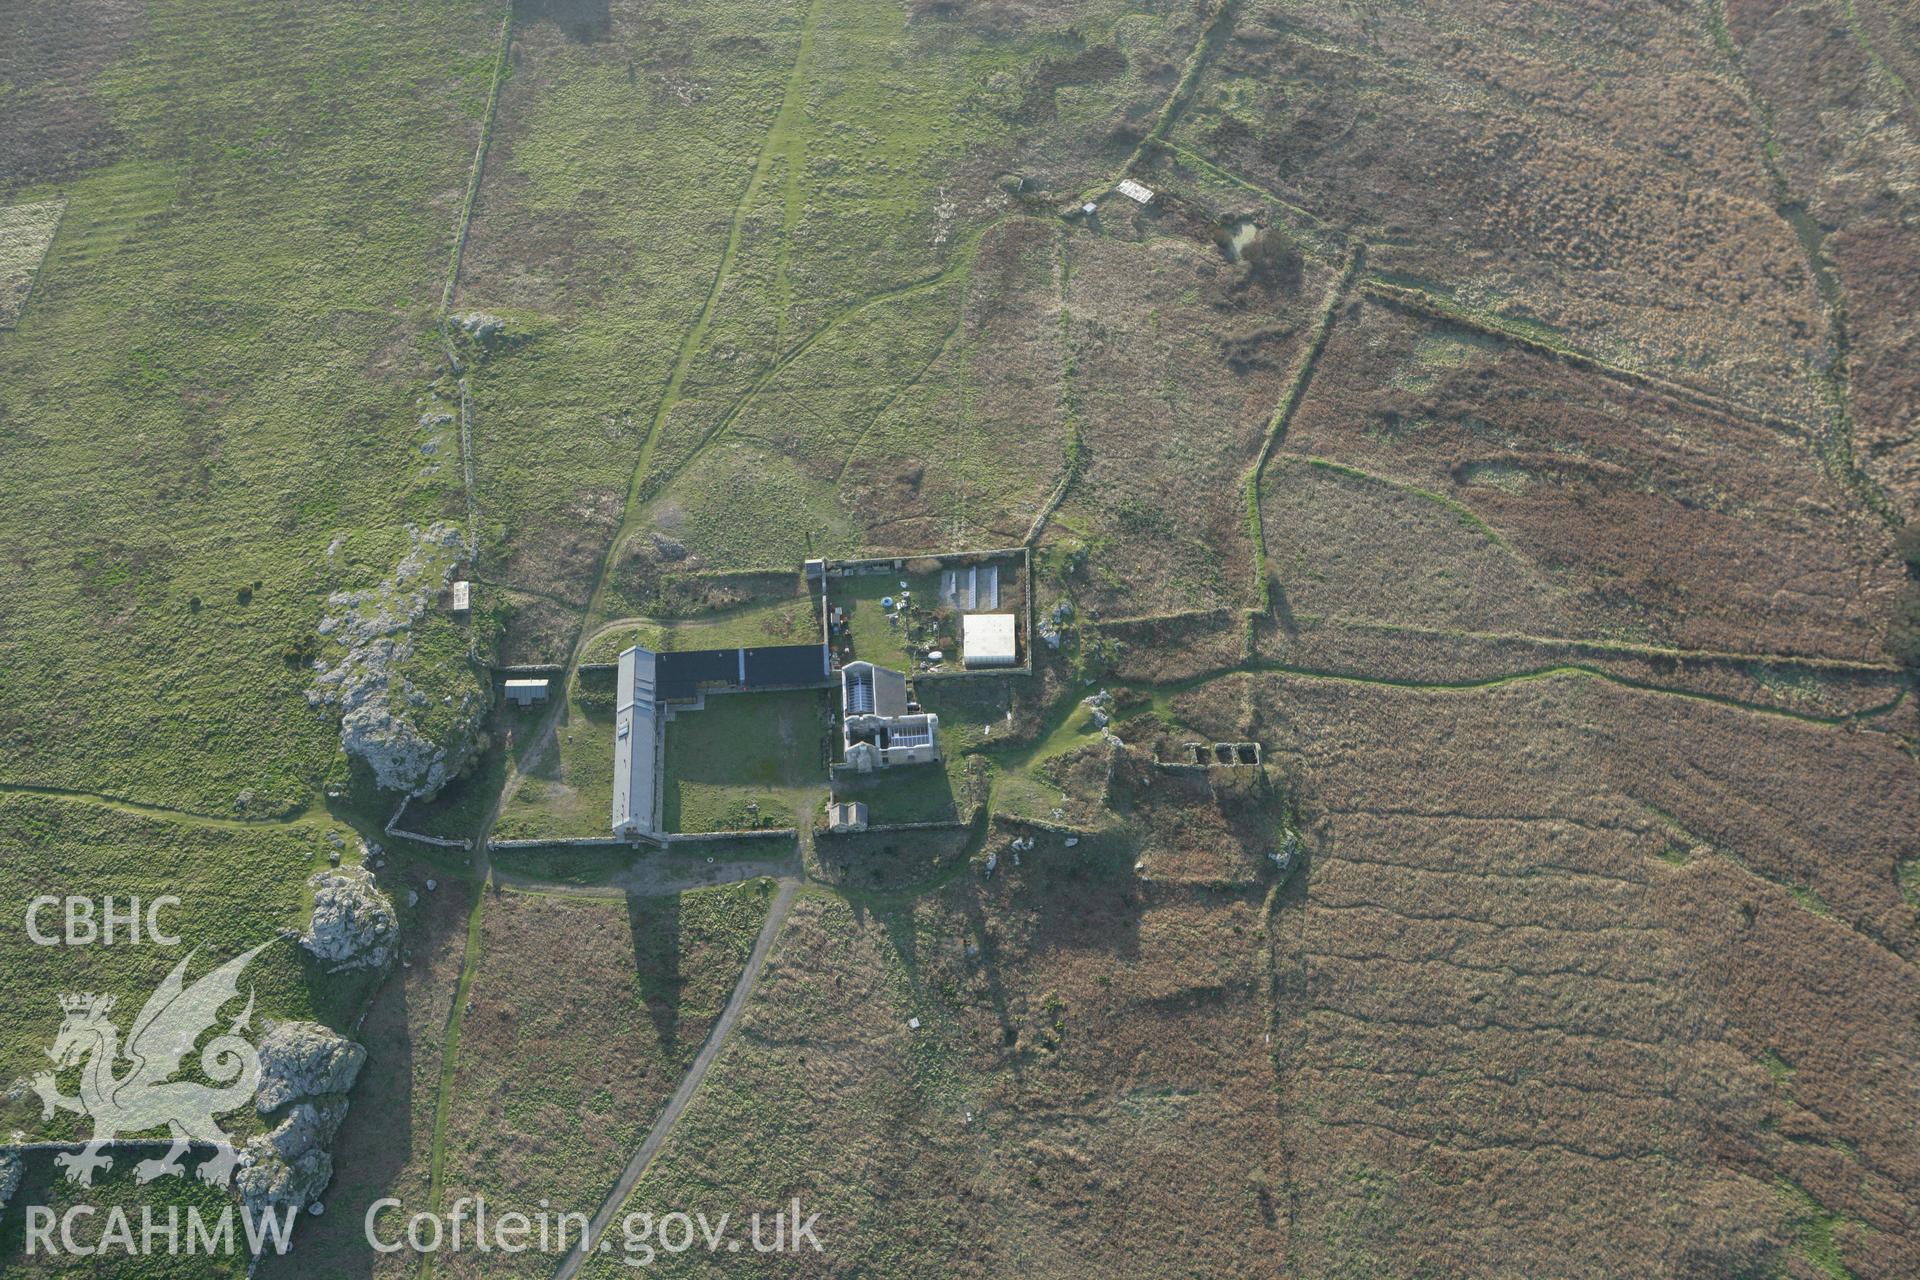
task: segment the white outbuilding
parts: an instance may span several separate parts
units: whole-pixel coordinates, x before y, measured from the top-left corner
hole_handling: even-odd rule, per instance
[[[1018,665],[1016,615],[1009,613],[976,613],[964,615],[963,622],[962,664],[967,668],[1004,667]]]
[[[509,679],[504,682],[504,692],[507,699],[520,707],[526,707],[538,702],[545,702],[548,695],[549,681],[545,679],[530,679]]]

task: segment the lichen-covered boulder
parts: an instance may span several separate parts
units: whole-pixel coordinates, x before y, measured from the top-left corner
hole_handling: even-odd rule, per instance
[[[329,964],[332,971],[382,967],[390,961],[398,931],[398,918],[390,901],[376,885],[373,875],[363,867],[341,867],[319,872],[308,881],[316,890],[312,920],[300,939],[302,947],[319,960]]]
[[[284,1022],[274,1025],[262,1039],[258,1048],[260,1071],[255,1100],[256,1110],[266,1116],[288,1103],[317,1099],[330,1108],[332,1099],[349,1091],[366,1059],[364,1047],[316,1023]],[[332,1137],[329,1129],[322,1142]]]
[[[333,1162],[327,1149],[347,1114],[347,1094],[366,1059],[364,1047],[318,1024],[288,1021],[272,1026],[259,1044],[260,1077],[254,1105],[263,1117],[286,1107],[283,1117],[268,1133],[250,1139],[242,1153],[234,1184],[249,1210],[257,1214],[273,1207],[301,1208],[315,1202],[332,1178]]]
[[[297,1209],[317,1199],[332,1179],[333,1165],[330,1153],[320,1148],[309,1149],[290,1160],[274,1151],[269,1136],[252,1138],[240,1158],[240,1166],[234,1177],[234,1185],[251,1214],[260,1215],[273,1206],[291,1206]]]
[[[390,674],[397,650],[385,640],[361,657],[367,679],[350,690],[342,701],[341,743],[345,752],[365,762],[380,788],[426,799],[435,795],[468,764],[479,744],[484,699],[465,691],[458,704],[433,706],[431,698],[416,699],[417,686],[404,678],[396,689]],[[419,712],[429,708],[450,713],[430,718],[447,720],[447,737],[440,738]]]
[[[291,1107],[283,1120],[263,1140],[282,1160],[293,1161],[312,1150],[325,1148],[331,1141],[347,1113],[347,1101],[342,1097],[336,1096],[328,1099],[297,1103]]]
[[[505,332],[508,323],[502,318],[491,313],[464,313],[454,318],[464,333],[475,341],[484,345],[489,344]]]

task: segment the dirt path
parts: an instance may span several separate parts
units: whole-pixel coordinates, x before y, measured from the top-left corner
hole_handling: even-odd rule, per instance
[[[797,875],[783,878],[741,977],[721,1015],[685,1076],[592,1220],[584,1239],[570,1252],[556,1273],[556,1280],[570,1280],[582,1267],[588,1254],[582,1246],[601,1239],[684,1112],[725,1043],[749,998],[801,884]]]
[[[57,786],[18,782],[0,782],[0,795],[25,795],[100,806],[132,815],[186,825],[225,830],[261,830],[306,825],[324,825],[331,821],[323,803],[316,797],[302,803],[300,808],[278,816],[254,818],[221,816],[139,802],[110,794]]]
[[[1336,324],[1342,300],[1347,297],[1364,262],[1365,245],[1357,243],[1352,246],[1324,297],[1310,339],[1300,352],[1287,385],[1274,410],[1245,482],[1248,495],[1248,517],[1253,546],[1254,596],[1264,613],[1272,612],[1271,589],[1264,536],[1263,485],[1265,471],[1277,446],[1283,444],[1294,412],[1303,400],[1321,354]]]
[[[778,111],[767,132],[746,187],[735,206],[729,230],[704,304],[682,338],[679,351],[655,410],[628,484],[620,522],[611,539],[592,588],[584,618],[590,621],[598,612],[619,551],[638,524],[643,507],[642,496],[655,451],[693,363],[700,352],[744,238],[747,221],[774,161],[786,151],[788,135],[804,125],[804,103],[813,42],[825,0],[811,0],[800,32],[799,43]]]

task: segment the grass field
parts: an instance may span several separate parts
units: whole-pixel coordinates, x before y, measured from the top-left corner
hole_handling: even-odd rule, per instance
[[[0,327],[11,325],[24,309],[45,254],[53,239],[64,205],[59,199],[51,199],[0,208]]]
[[[570,684],[564,717],[555,725],[553,746],[522,772],[520,784],[501,812],[493,833],[501,838],[547,838],[569,836],[604,836],[611,830],[615,709],[611,701],[612,678],[583,678]],[[537,723],[536,712],[511,713]]]
[[[865,803],[869,809],[869,822],[876,825],[954,821],[963,816],[948,761],[938,763],[891,768],[868,775],[843,775],[834,783],[834,799]]]
[[[594,592],[598,546],[660,532],[711,565],[759,567],[858,548],[881,513],[866,499],[916,465],[933,471],[905,482],[949,513],[980,492],[1013,481],[1045,491],[1049,478],[992,476],[987,430],[967,383],[998,374],[970,363],[996,326],[997,297],[966,298],[977,260],[997,262],[999,238],[982,234],[1011,204],[987,183],[994,166],[981,152],[1016,141],[1005,87],[1027,64],[1121,32],[1138,48],[1181,39],[1177,23],[1143,19],[1115,3],[1090,4],[1033,27],[921,21],[888,0],[831,6],[765,0],[719,12],[659,12],[643,27],[616,9],[603,39],[578,39],[553,20],[523,24],[470,249],[466,296],[508,317],[526,341],[479,376],[481,490],[509,575],[581,603]],[[1106,144],[1056,115],[1034,121],[1067,190],[1099,170]],[[1081,110],[1118,116],[1157,90],[1125,73],[1088,88]],[[1051,236],[1039,238],[1035,282],[1050,291]],[[902,55],[922,59],[910,80],[893,75]],[[914,539],[906,524],[880,536]]]
[[[864,911],[822,894],[797,905],[742,1034],[734,1040],[629,1205],[707,1204],[722,1186],[738,1211],[766,1211],[798,1195],[839,1264],[870,1267],[894,1276],[1020,1273],[1075,1276],[1105,1258],[1122,1271],[1252,1273],[1272,1257],[1280,1237],[1261,1214],[1259,1169],[1274,1133],[1261,1031],[1258,901],[1162,902],[1122,906],[1110,891],[1096,903],[1055,883],[963,880],[915,905]],[[671,1274],[752,1274],[751,1260],[689,1256],[656,1264]],[[1173,1228],[1190,1211],[1214,1225],[1203,1233]],[[987,1239],[970,1234],[985,1219],[998,1224]],[[594,1276],[616,1275],[618,1263],[599,1263]],[[1127,1222],[1124,1243],[1105,1234]],[[1163,1176],[1173,1160],[1186,1176]]]
[[[666,727],[663,821],[667,831],[701,832],[810,824],[813,805],[825,799],[824,739],[828,731],[825,695],[814,690],[777,693],[738,693],[710,695],[700,711],[677,711]]]
[[[1808,443],[1761,423],[1727,419],[1509,345],[1491,365],[1482,352],[1466,365],[1435,364],[1423,357],[1457,327],[1367,301],[1331,336],[1264,484],[1270,567],[1290,609],[1306,614],[1488,632],[1575,636],[1693,648],[1872,658],[1885,628],[1877,604],[1899,572],[1880,549],[1888,532],[1836,488]],[[1377,553],[1383,537],[1413,549],[1391,564]],[[1395,385],[1412,369],[1434,379],[1414,393]],[[1809,512],[1830,502],[1837,506],[1817,519]]]
[[[378,24],[356,12],[281,5],[152,5],[137,50],[112,64],[92,86],[93,99],[125,141],[119,158],[57,187],[67,206],[28,311],[0,343],[0,416],[32,442],[0,460],[0,504],[9,510],[0,575],[10,603],[0,634],[7,711],[0,713],[0,746],[10,780],[76,787],[221,815],[246,792],[251,813],[286,813],[310,800],[336,748],[334,727],[303,704],[307,675],[282,655],[314,630],[328,592],[382,580],[405,546],[404,528],[460,509],[458,469],[422,475],[415,404],[432,379],[433,307],[439,298],[454,199],[472,155],[472,125],[485,100],[498,6],[478,2],[394,9]],[[0,200],[12,205],[54,196],[53,188],[10,189],[0,177]]]
[[[610,628],[592,639],[582,659],[589,662],[617,661],[619,652],[638,643],[659,652],[680,652],[710,648],[817,643],[820,633],[817,602],[803,595],[794,599],[764,601],[714,613],[683,618],[670,618]]]
[[[449,1124],[446,1196],[482,1196],[499,1211],[538,1212],[538,1202],[587,1207],[601,1196],[705,1037],[744,965],[770,899],[771,885],[760,881],[669,897],[607,902],[558,900],[508,892],[489,904],[482,939],[488,963],[473,988]],[[508,1263],[475,1255],[447,1260],[438,1273],[457,1276],[546,1275],[553,1260],[530,1253]]]
[[[1810,418],[1820,413],[1816,383],[1824,318],[1812,275],[1791,228],[1776,212],[1754,122],[1716,128],[1702,118],[1718,67],[1705,16],[1692,12],[1644,21],[1632,46],[1620,46],[1607,28],[1537,12],[1504,23],[1518,60],[1541,68],[1605,70],[1610,90],[1579,103],[1552,94],[1503,96],[1452,53],[1451,34],[1478,20],[1471,6],[1441,6],[1428,22],[1395,23],[1395,57],[1379,59],[1346,25],[1288,0],[1263,0],[1235,12],[1232,32],[1207,70],[1173,137],[1284,198],[1335,222],[1357,211],[1357,229],[1379,243],[1374,265],[1571,345]],[[1260,143],[1273,131],[1311,135],[1338,120],[1353,125],[1347,146],[1302,148],[1298,164],[1279,173]],[[1264,34],[1275,24],[1299,23],[1304,62],[1279,68]],[[1400,168],[1414,155],[1448,154],[1450,178],[1436,186]],[[1531,144],[1524,164],[1496,158],[1501,130],[1524,134]],[[1690,162],[1679,168],[1650,137],[1693,138]],[[1307,104],[1283,87],[1295,76],[1327,87],[1330,96]]]

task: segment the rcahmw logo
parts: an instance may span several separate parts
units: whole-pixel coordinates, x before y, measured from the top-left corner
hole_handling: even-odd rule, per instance
[[[162,1176],[184,1174],[180,1161],[193,1141],[215,1146],[215,1155],[196,1170],[201,1181],[226,1186],[237,1160],[233,1146],[214,1118],[252,1101],[260,1074],[258,1050],[245,1038],[255,1005],[251,992],[241,1013],[199,1052],[199,1067],[212,1085],[174,1079],[183,1058],[218,1019],[221,1008],[238,997],[239,976],[267,942],[223,964],[188,987],[183,978],[194,951],[177,964],[141,1008],[122,1040],[111,1015],[114,997],[77,992],[60,997],[64,1018],[48,1055],[61,1071],[79,1067],[77,1096],[62,1094],[55,1072],[39,1072],[31,1086],[42,1100],[44,1120],[60,1109],[93,1119],[93,1136],[82,1151],[55,1157],[72,1183],[91,1185],[95,1172],[112,1166],[104,1148],[122,1136],[164,1130],[173,1143],[163,1156],[136,1164],[135,1177],[142,1184]]]
[[[285,1253],[290,1245],[295,1207],[255,1212],[229,1205],[214,1213],[204,1215],[198,1206],[141,1206],[138,1229],[126,1207],[116,1205],[105,1208],[80,1203],[58,1214],[48,1205],[30,1205],[26,1211],[26,1255],[31,1256],[128,1257],[232,1254],[240,1240],[255,1257],[270,1247],[274,1253]],[[237,1238],[233,1221],[238,1215],[243,1229]]]

